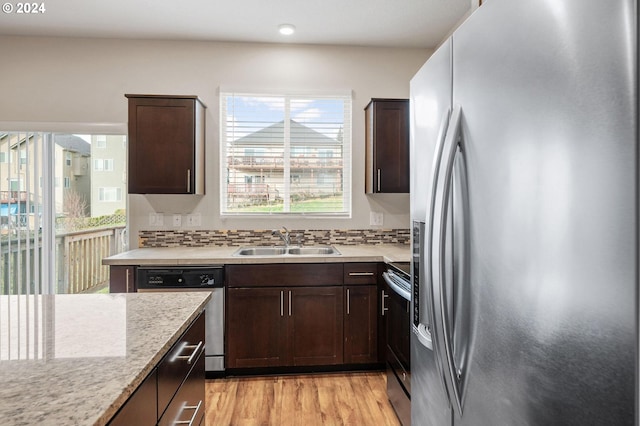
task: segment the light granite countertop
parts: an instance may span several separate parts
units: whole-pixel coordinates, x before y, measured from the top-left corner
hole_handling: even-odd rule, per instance
[[[410,262],[411,254],[410,245],[402,244],[382,244],[380,245],[332,245],[342,254],[338,255],[294,255],[262,256],[233,256],[240,247],[184,247],[162,248],[139,248],[125,252],[103,259],[103,264],[110,265],[195,265],[218,264],[245,264],[268,263],[313,263],[336,262]]]
[[[0,296],[0,425],[103,425],[108,422],[203,309],[210,297],[210,292],[179,292],[175,293],[152,293],[22,296]]]

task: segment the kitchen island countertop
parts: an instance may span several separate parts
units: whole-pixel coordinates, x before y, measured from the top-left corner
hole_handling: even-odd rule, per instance
[[[0,370],[0,425],[105,425],[158,363],[202,310],[211,296],[209,292],[182,292],[176,293],[91,294],[80,295],[0,296]]]
[[[182,247],[160,248],[138,248],[103,259],[103,264],[108,265],[192,265],[215,264],[290,263],[356,262],[410,262],[410,245],[402,244],[393,244],[363,245],[334,245],[342,255],[308,255],[296,256],[292,255],[280,256],[233,256],[240,247]]]

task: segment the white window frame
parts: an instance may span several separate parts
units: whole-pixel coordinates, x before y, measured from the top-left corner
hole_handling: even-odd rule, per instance
[[[97,158],[92,160],[94,165],[93,170],[96,171],[103,171],[107,172],[115,170],[114,169],[114,160],[112,159],[103,159]]]
[[[233,90],[221,87],[219,91],[220,95],[220,158],[219,162],[220,168],[220,216],[225,217],[240,217],[245,216],[254,218],[258,216],[267,217],[281,216],[289,218],[296,217],[315,218],[343,218],[347,219],[352,217],[352,204],[353,200],[352,181],[353,166],[352,161],[352,124],[353,96],[352,91],[319,92],[315,91],[289,91]],[[283,212],[235,212],[227,210],[227,186],[229,185],[226,147],[227,111],[226,100],[227,96],[243,96],[259,98],[263,96],[285,98],[285,105],[292,99],[342,99],[345,103],[342,135],[343,133],[342,160],[342,189],[344,212],[295,212],[287,211],[286,202]],[[288,165],[296,155],[301,154],[300,150],[294,150],[286,140],[284,146],[285,161],[283,183],[286,193],[292,194],[289,189],[291,184],[291,173]],[[289,107],[285,107],[284,118],[287,123],[289,118]]]
[[[121,188],[117,187],[99,187],[99,194],[98,201],[103,202],[118,202],[122,201],[122,193]],[[109,196],[106,195],[109,194]]]
[[[107,136],[105,135],[97,135],[95,139],[96,144],[96,148],[102,149],[106,149],[107,147]]]

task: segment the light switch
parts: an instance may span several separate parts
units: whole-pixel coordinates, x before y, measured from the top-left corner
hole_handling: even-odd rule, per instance
[[[373,226],[382,226],[383,224],[383,213],[381,212],[370,212],[370,225]]]
[[[191,227],[196,227],[201,226],[201,214],[199,213],[191,213],[193,214],[188,214],[186,217],[186,226]]]
[[[149,225],[152,226],[163,226],[163,215],[162,213],[158,213],[152,212],[153,213],[149,213]]]

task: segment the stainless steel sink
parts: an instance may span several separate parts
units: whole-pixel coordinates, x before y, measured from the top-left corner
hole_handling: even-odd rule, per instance
[[[340,255],[340,252],[332,246],[310,246],[306,247],[292,247],[288,248],[288,253],[292,255]]]
[[[257,246],[255,247],[242,247],[233,254],[235,256],[284,256],[288,255],[297,256],[310,255],[308,256],[317,255],[342,255],[334,246],[318,246],[296,247],[286,247],[264,246]]]
[[[273,256],[282,255],[286,254],[286,248],[282,247],[243,247],[236,251],[233,255],[240,256]]]

